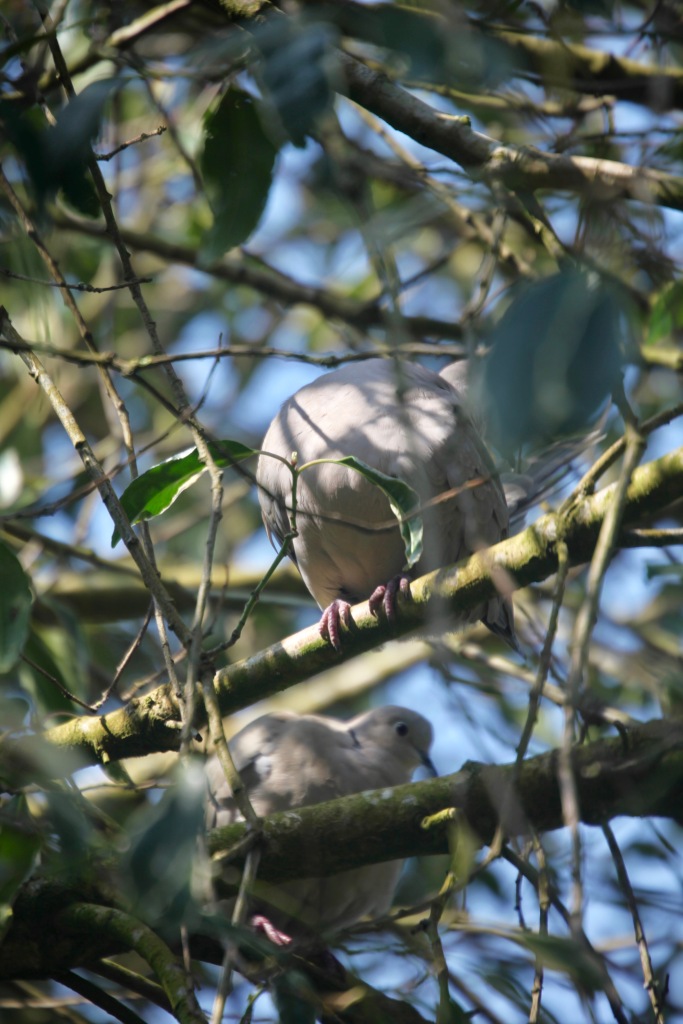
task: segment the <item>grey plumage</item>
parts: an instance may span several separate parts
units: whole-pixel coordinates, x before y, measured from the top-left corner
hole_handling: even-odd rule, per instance
[[[285,711],[266,715],[249,724],[229,742],[231,753],[256,812],[261,816],[306,805],[365,790],[398,785],[409,781],[416,767],[422,762],[433,770],[428,753],[432,740],[432,727],[421,715],[401,707],[390,706],[372,710],[346,722],[315,715],[298,715]],[[340,931],[367,915],[377,918],[388,910],[403,862],[397,861],[366,866],[329,877],[294,880],[275,887],[261,886],[254,908],[267,916],[278,928],[297,933]],[[217,757],[207,763],[209,790],[207,826],[216,827],[235,822],[239,817]]]
[[[434,568],[457,561],[508,536],[508,510],[497,472],[480,434],[463,405],[464,376],[459,370],[454,388],[445,378],[419,365],[374,359],[345,366],[320,377],[287,400],[269,427],[262,448],[287,460],[296,451],[299,466],[312,460],[353,455],[383,473],[403,479],[417,491],[423,504],[441,498],[424,510],[425,550],[410,576],[415,577]],[[307,469],[300,477],[293,555],[307,587],[322,609],[339,600],[352,603],[367,599],[373,591],[403,572],[405,556],[399,530],[385,495],[361,475],[346,467],[324,464]],[[259,458],[256,474],[263,520],[270,536],[280,540],[289,529],[292,475],[282,462],[263,454]],[[511,603],[498,595],[473,614],[516,646]]]

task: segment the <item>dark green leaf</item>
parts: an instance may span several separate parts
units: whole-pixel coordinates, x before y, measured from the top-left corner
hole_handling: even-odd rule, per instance
[[[33,872],[42,841],[28,812],[24,795],[10,799],[3,809],[3,821],[0,830],[0,940],[11,922],[13,901],[20,886]]]
[[[546,967],[565,973],[583,988],[590,992],[601,990],[604,980],[604,974],[601,969],[599,955],[591,951],[583,944],[573,939],[526,932],[521,933],[517,941],[528,948]]]
[[[0,118],[9,137],[24,161],[40,206],[61,190],[67,200],[81,212],[89,216],[97,216],[99,205],[88,171],[92,142],[99,131],[104,105],[111,93],[120,84],[114,79],[106,79],[91,84],[64,106],[57,116],[56,124],[47,127],[35,111],[19,114],[6,102],[0,108]]]
[[[126,488],[121,497],[121,502],[131,522],[134,523],[154,517],[164,512],[172,505],[182,492],[196,482],[206,469],[196,449],[192,449],[189,453],[172,458],[144,472]],[[222,440],[208,445],[213,459],[220,468],[226,468],[254,454],[254,450],[236,441]],[[118,530],[114,530],[111,542],[113,548],[120,539]]]
[[[164,926],[176,926],[183,920],[192,900],[191,889],[192,867],[197,848],[197,836],[204,823],[204,806],[206,791],[206,780],[202,767],[196,763],[180,769],[175,786],[165,792],[156,808],[142,807],[130,821],[130,844],[122,862],[123,881],[132,905],[147,921],[156,925],[163,921]]]
[[[329,24],[297,22],[293,18],[270,23],[254,34],[264,59],[261,68],[261,82],[267,97],[271,102],[279,124],[291,141],[298,146],[304,146],[306,137],[315,126],[321,115],[331,107],[334,96],[331,80],[335,73],[336,65],[335,50],[336,32]]]
[[[30,613],[33,599],[29,579],[15,555],[6,545],[0,543],[0,579],[2,583],[0,590],[0,673],[7,673],[19,659],[28,635]]]
[[[595,274],[566,271],[520,289],[492,334],[490,352],[485,364],[483,377],[484,397],[493,442],[504,452],[510,452],[525,443],[545,443],[562,435],[584,429],[610,395],[618,379],[621,365],[620,342],[625,330],[625,305],[616,289],[603,283]]]
[[[20,729],[25,723],[30,710],[30,705],[28,699],[22,696],[7,696],[4,694],[0,694],[0,729],[10,731]]]
[[[276,155],[278,150],[264,130],[257,102],[241,90],[231,88],[222,97],[219,103],[207,115],[205,121],[205,145],[200,160],[201,169],[214,217],[214,223],[204,239],[201,249],[202,259],[212,261],[228,250],[246,241],[257,226],[266,204],[271,184]]]
[[[85,799],[77,791],[53,790],[46,794],[50,824],[59,838],[61,851],[59,862],[60,867],[68,876],[76,876],[82,868],[86,860],[93,832],[92,823],[86,813]]]
[[[490,86],[502,82],[513,71],[526,63],[525,55],[470,22],[452,6],[446,16],[416,5],[412,7],[385,3],[371,3],[349,9],[340,4],[331,15],[342,33],[367,41],[388,51],[387,63],[391,65],[392,75],[430,82],[451,82],[457,88]],[[398,62],[393,55],[399,55]]]
[[[63,107],[58,116],[56,125],[48,130],[46,137],[46,157],[50,165],[55,168],[56,184],[68,202],[81,213],[95,218],[100,212],[99,202],[89,174],[88,164],[92,156],[91,146],[99,132],[104,106],[113,90],[120,86],[116,79],[106,79],[92,83]]]
[[[295,970],[289,970],[277,978],[273,986],[273,996],[278,1012],[279,1024],[315,1024],[316,1018],[316,1007],[318,1003],[314,990],[310,981],[303,972]]]
[[[450,996],[446,1005],[440,1004],[438,1008],[437,1024],[471,1024],[472,1020],[477,1017],[477,1011],[467,1011]]]
[[[406,553],[406,567],[410,568],[418,562],[422,554],[423,542],[423,520],[419,513],[420,503],[419,497],[412,487],[400,479],[389,476],[373,468],[354,456],[349,456],[336,460],[318,460],[347,466],[361,474],[372,483],[381,489],[388,499],[392,511],[397,518]]]
[[[63,691],[74,693],[83,699],[87,699],[90,679],[88,672],[87,645],[80,618],[62,602],[52,600],[49,595],[41,595],[41,605],[53,615],[57,621],[54,625],[44,625],[32,620],[24,651],[25,655],[33,664],[25,663],[21,665],[20,677],[23,689],[29,694],[41,712],[74,712],[73,704]]]

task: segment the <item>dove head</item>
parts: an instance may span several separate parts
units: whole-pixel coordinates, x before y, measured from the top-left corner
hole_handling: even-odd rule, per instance
[[[349,730],[360,745],[372,745],[384,749],[387,758],[391,758],[405,767],[407,779],[411,776],[413,770],[423,764],[435,777],[437,773],[429,756],[429,751],[433,738],[432,725],[420,714],[398,706],[386,706],[372,710],[349,722]]]

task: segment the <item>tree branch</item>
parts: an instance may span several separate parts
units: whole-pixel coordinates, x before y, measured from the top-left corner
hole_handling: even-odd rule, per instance
[[[126,228],[119,228],[120,235],[125,244],[138,252],[148,252],[170,263],[185,265],[232,284],[246,286],[288,306],[299,303],[318,309],[325,317],[345,322],[362,331],[374,326],[391,326],[387,313],[381,306],[378,299],[359,301],[328,289],[305,285],[260,261],[260,266],[245,253],[237,257],[226,256],[207,263],[201,262],[198,248],[165,240],[157,236],[142,233]],[[405,316],[401,321],[407,333],[421,340],[427,336],[459,339],[462,333],[460,324],[423,316]],[[60,230],[70,230],[90,237],[107,239],[106,230],[101,225],[61,213],[54,213],[52,225]]]
[[[485,844],[490,842],[499,826],[505,835],[529,835],[532,831],[542,833],[564,827],[558,777],[557,750],[527,759],[517,773],[515,762],[502,766],[467,762],[460,771],[447,776],[394,788],[390,798],[385,790],[357,794],[311,807],[297,808],[296,816],[286,813],[270,816],[264,823],[259,877],[273,882],[291,878],[334,874],[360,865],[413,856],[449,853],[450,816],[437,817],[446,807],[458,810]],[[683,778],[683,722],[654,720],[628,730],[627,735],[574,748],[571,759],[579,800],[581,822],[593,826],[618,815],[681,817],[680,788]],[[209,852],[229,851],[244,836],[246,825],[239,823],[210,832]],[[436,817],[426,829],[423,819]]]
[[[451,816],[438,814],[446,808],[456,808],[484,843],[490,842],[499,826],[507,835],[539,833],[564,827],[555,750],[517,763],[499,766],[469,762],[453,775],[394,788],[390,797],[385,789],[352,795],[330,802],[270,816],[263,823],[259,878],[273,882],[296,877],[329,875],[358,866],[411,856],[448,853]],[[572,758],[582,823],[594,825],[619,815],[671,817],[680,821],[680,793],[683,782],[683,722],[656,720],[630,729],[625,737],[598,741],[573,750]],[[38,976],[84,964],[132,946],[131,918],[109,907],[96,906],[77,902],[84,898],[77,880],[69,888],[36,879],[21,891],[15,903],[13,923],[0,949],[0,977]],[[210,832],[208,843],[211,853],[232,850],[248,828],[243,822]],[[175,996],[155,964],[154,968],[172,1002]],[[237,883],[242,859],[237,855],[233,862]],[[172,964],[162,948],[161,968]],[[152,949],[141,949],[142,955],[152,963]]]
[[[411,584],[412,601],[400,603],[395,628],[371,615],[367,602],[353,608],[354,631],[344,636],[344,650],[340,657],[320,636],[316,626],[308,628],[216,673],[214,680],[222,714],[231,713],[285,689],[344,659],[349,659],[395,637],[409,633],[427,621],[456,617],[461,622],[497,592],[495,580],[503,576],[512,587],[521,587],[543,580],[558,570],[558,547],[566,543],[570,565],[580,565],[590,560],[604,517],[616,493],[616,483],[578,502],[563,516],[548,514],[520,534],[459,564],[429,574]],[[165,685],[102,717],[79,717],[46,731],[39,740],[30,737],[15,742],[4,741],[0,762],[19,760],[25,772],[31,773],[33,744],[50,744],[75,753],[85,763],[139,756],[158,751],[177,749],[178,702],[170,686]],[[636,470],[627,493],[621,529],[628,530],[659,515],[683,493],[683,447]]]
[[[342,65],[347,81],[349,98],[374,113],[396,129],[405,133],[420,143],[453,160],[473,175],[503,182],[509,188],[569,190],[584,195],[589,188],[595,197],[604,200],[623,197],[683,210],[683,179],[663,172],[590,157],[552,154],[534,148],[497,145],[494,140],[474,131],[460,119],[438,111],[354,58],[343,54]]]

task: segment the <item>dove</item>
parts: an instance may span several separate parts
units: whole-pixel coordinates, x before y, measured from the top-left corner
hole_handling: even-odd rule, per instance
[[[263,520],[271,541],[280,543],[289,531],[292,508],[292,474],[286,463],[295,455],[299,467],[318,459],[339,459],[351,454],[376,470],[407,482],[419,495],[424,525],[424,552],[408,576],[404,571],[405,553],[397,521],[383,492],[355,469],[326,462],[302,470],[297,486],[296,533],[289,550],[310,593],[323,611],[319,631],[337,649],[341,649],[341,623],[352,627],[350,605],[368,599],[375,615],[382,606],[390,620],[394,617],[397,591],[409,595],[409,579],[458,560],[508,537],[509,517],[504,491],[479,429],[465,408],[466,370],[456,368],[452,382],[420,365],[374,358],[330,371],[298,391],[284,403],[266,432],[255,473]],[[481,620],[517,649],[511,601],[497,594],[466,621]]]
[[[431,724],[420,714],[398,706],[386,706],[371,710],[345,722],[319,715],[300,715],[285,711],[264,715],[242,729],[229,743],[232,756],[256,814],[262,816],[363,791],[407,783],[420,763],[436,776],[429,754],[433,734]],[[278,945],[291,941],[284,928],[298,937],[334,933],[354,924],[363,916],[379,917],[388,911],[402,865],[402,860],[365,866],[327,877],[292,880],[273,887],[257,882],[255,923]],[[209,829],[241,820],[218,759],[214,756],[207,763],[208,794],[206,819]]]

